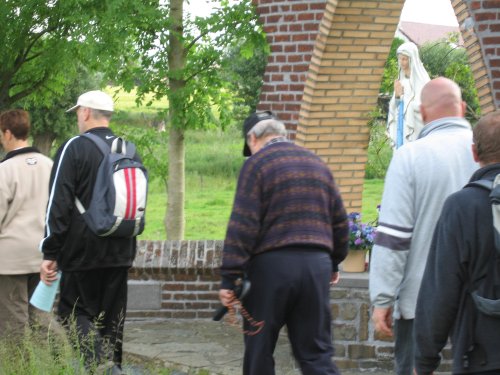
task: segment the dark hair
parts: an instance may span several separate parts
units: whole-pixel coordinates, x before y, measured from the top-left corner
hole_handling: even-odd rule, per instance
[[[30,118],[29,113],[25,111],[20,109],[16,109],[12,110],[8,110],[0,114],[0,129],[4,134],[8,130],[12,133],[15,138],[21,140],[26,140],[28,137],[30,129]]]
[[[478,158],[482,163],[487,164],[500,162],[500,109],[481,118],[473,129],[473,139],[476,149]]]

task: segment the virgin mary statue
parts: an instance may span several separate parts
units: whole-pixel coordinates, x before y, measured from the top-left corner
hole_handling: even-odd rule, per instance
[[[390,101],[387,126],[387,132],[392,144],[395,149],[406,143],[417,139],[424,125],[420,113],[420,94],[423,87],[430,79],[420,59],[417,46],[411,42],[405,42],[397,50],[399,71],[398,76],[394,83],[394,93]]]

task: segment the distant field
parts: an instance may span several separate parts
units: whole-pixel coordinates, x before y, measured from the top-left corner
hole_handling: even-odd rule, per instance
[[[227,224],[232,207],[236,185],[236,179],[231,179],[216,177],[204,177],[191,174],[186,177],[186,195],[185,216],[186,222],[185,239],[224,239]],[[154,182],[150,190],[147,214],[147,223],[145,231],[140,239],[161,240],[166,238],[163,221],[165,216],[167,199],[163,188],[158,182]],[[377,207],[380,203],[383,186],[383,180],[365,180],[363,198],[362,221],[367,223],[374,222],[377,217]]]
[[[224,239],[227,224],[232,207],[238,172],[244,160],[241,154],[241,142],[240,129],[230,126],[226,131],[216,130],[191,130],[186,132],[185,142],[186,152],[185,239]],[[151,106],[137,106],[135,100],[135,92],[128,93],[109,86],[106,91],[114,96],[117,113],[114,117],[114,122],[135,126],[146,126],[159,121],[158,111],[165,110],[168,105],[166,99],[154,102]],[[166,238],[164,226],[164,219],[166,211],[167,199],[165,187],[158,179],[153,178],[150,185],[146,221],[146,228],[140,239],[161,240]],[[377,207],[380,203],[383,186],[383,179],[365,179],[362,206],[362,222],[373,222],[377,217]]]
[[[136,90],[133,90],[129,93],[118,87],[107,86],[104,91],[113,96],[115,103],[115,109],[119,111],[125,111],[133,113],[140,113],[155,114],[159,111],[165,111],[168,107],[168,102],[165,96],[160,100],[154,100],[150,106],[146,105],[153,97],[153,95],[147,95],[144,101],[139,107],[136,102]]]

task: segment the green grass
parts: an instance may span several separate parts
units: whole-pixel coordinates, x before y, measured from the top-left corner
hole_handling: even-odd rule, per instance
[[[168,101],[166,97],[159,100],[154,100],[152,94],[145,96],[142,106],[138,106],[136,102],[136,90],[132,90],[131,92],[127,92],[120,88],[112,86],[107,86],[104,91],[113,96],[115,104],[115,110],[120,111],[125,111],[131,114],[152,114],[156,115],[158,111],[165,111],[168,107]],[[151,105],[145,105],[151,100]]]
[[[362,222],[367,223],[375,222],[378,217],[378,211],[377,207],[379,206],[381,201],[384,184],[384,179],[367,179],[364,183],[363,189],[362,202]]]
[[[186,178],[185,217],[185,238],[194,240],[209,239],[224,239],[225,231],[233,203],[236,180],[225,178],[189,174]],[[138,238],[150,240],[162,240],[166,238],[164,223],[167,200],[164,187],[158,180],[152,182],[149,193],[145,232]]]
[[[69,331],[51,323],[51,326],[39,325],[33,328],[26,328],[24,333],[8,337],[2,332],[0,339],[0,375],[83,375],[93,373],[102,373],[94,370],[98,367],[97,363],[89,364],[90,369],[85,369],[83,356],[80,351],[81,345],[88,345],[92,340],[91,336],[81,341],[77,340],[76,326],[72,326]],[[145,373],[159,375],[169,375],[173,373],[172,369],[165,368],[161,362],[153,360],[148,361],[125,354],[123,365],[126,371],[130,368],[137,368],[144,369]]]
[[[227,224],[232,207],[238,174],[244,159],[241,155],[242,141],[239,127],[234,126],[222,131],[218,129],[204,130],[188,130],[185,135],[185,166],[186,170],[185,193],[185,239],[199,240],[204,239],[224,239]],[[374,222],[377,218],[377,207],[380,203],[386,166],[392,152],[386,143],[384,133],[385,126],[373,126],[368,153],[369,159],[367,175],[378,178],[365,180],[362,205],[362,222]],[[164,110],[168,105],[165,99],[154,103],[152,107],[136,106],[134,92],[129,93],[119,90],[115,97],[117,112],[113,118],[114,123],[137,127],[143,127],[156,124],[159,120],[156,110]],[[167,201],[165,185],[158,179],[153,179],[150,185],[145,230],[139,239],[154,240],[166,240],[164,225]],[[167,139],[153,146],[153,152],[164,160]],[[107,92],[114,92],[116,88],[108,88]],[[130,137],[138,132],[133,128]],[[143,159],[147,159],[147,155],[142,154]]]
[[[188,239],[224,239],[226,227],[228,222],[233,203],[236,181],[217,177],[190,176],[187,180],[187,194],[185,207],[186,217],[186,233],[185,237]]]
[[[189,174],[186,179],[185,228],[185,238],[192,240],[212,239],[217,240],[224,239],[227,225],[232,207],[236,185],[236,179],[230,178],[197,175]],[[166,238],[164,226],[164,218],[166,210],[166,196],[163,186],[157,181],[153,181],[150,188],[145,230],[139,239],[156,240],[162,240]],[[383,180],[378,179],[365,180],[363,194],[362,222],[374,222],[377,218],[377,207],[380,203],[383,187]]]

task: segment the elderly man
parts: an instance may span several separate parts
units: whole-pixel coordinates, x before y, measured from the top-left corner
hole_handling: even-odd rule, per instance
[[[304,374],[339,374],[332,360],[331,323],[329,296],[329,283],[338,281],[338,265],[347,254],[348,232],[348,221],[341,197],[329,168],[313,153],[288,141],[284,125],[270,112],[252,114],[244,122],[244,155],[249,156],[240,173],[234,204],[223,249],[222,278],[220,297],[222,304],[228,307],[234,303],[233,289],[237,280],[247,277],[251,284],[250,291],[242,303],[252,318],[263,322],[264,326],[258,333],[252,331],[251,322],[245,320],[245,349],[243,375],[271,375],[275,373],[273,354],[280,329],[286,324],[294,355]]]
[[[393,317],[395,321],[395,353],[396,371],[398,375],[412,375],[414,348],[413,325],[417,297],[430,245],[431,237],[440,211],[447,196],[463,187],[469,177],[478,167],[473,159],[470,147],[472,140],[471,126],[464,118],[466,104],[462,101],[460,87],[447,78],[439,77],[426,84],[422,90],[421,105],[420,109],[425,125],[418,140],[406,144],[394,152],[386,177],[375,244],[372,253],[369,285],[375,330],[385,335],[393,336]]]
[[[468,185],[448,198],[445,203],[434,234],[417,303],[415,322],[416,348],[416,374],[421,375],[432,374],[440,362],[440,353],[451,335],[454,374],[500,374],[500,319],[483,314],[474,304],[471,292],[482,282],[493,281],[485,276],[489,270],[500,274],[500,265],[494,252],[500,251],[496,248],[492,210],[490,199],[490,190],[474,184],[478,180],[493,182],[500,179],[500,111],[496,111],[480,119],[473,131],[473,141],[472,150],[475,159],[482,167],[473,174]],[[496,270],[489,269],[492,261]]]

